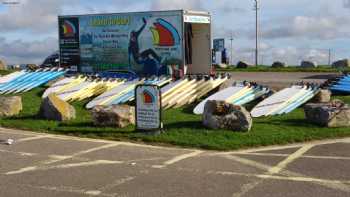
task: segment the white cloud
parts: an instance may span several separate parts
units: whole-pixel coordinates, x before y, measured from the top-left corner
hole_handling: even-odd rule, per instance
[[[296,16],[291,18],[280,20],[275,20],[266,22],[262,27],[261,36],[267,39],[292,38],[297,38],[304,37],[302,38],[321,39],[336,39],[342,37],[349,37],[350,33],[347,29],[350,24],[350,20],[348,18],[344,17],[330,16],[326,17],[322,16]],[[254,37],[251,34],[250,37]]]
[[[203,0],[178,0],[174,1],[162,0],[152,0],[151,7],[152,10],[164,10],[183,9],[187,9],[202,10],[203,8],[202,6],[204,2]]]
[[[65,0],[62,1],[58,0],[21,0],[18,4],[8,7],[6,11],[0,14],[0,22],[1,26],[0,31],[4,32],[19,31],[30,30],[28,31],[39,32],[44,31],[45,33],[49,31],[55,30],[54,26],[55,27],[57,19],[57,15],[61,12],[61,8]]]
[[[43,61],[45,57],[46,57],[58,49],[58,42],[56,38],[48,38],[41,41],[26,42],[21,40],[8,41],[4,38],[0,36],[0,58],[11,64],[34,63],[39,64]]]

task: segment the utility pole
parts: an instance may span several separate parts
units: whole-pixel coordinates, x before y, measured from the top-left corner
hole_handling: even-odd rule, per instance
[[[230,56],[230,61],[232,66],[233,64],[233,34],[231,31],[231,38],[230,39],[231,45]]]
[[[256,25],[256,42],[255,57],[255,65],[258,66],[258,57],[259,53],[258,38],[259,37],[258,34],[259,30],[258,26],[259,28],[258,21],[258,16],[259,4],[259,0],[254,0],[255,2],[254,11],[255,9]]]
[[[328,54],[329,56],[328,61],[328,65],[331,66],[331,53],[332,53],[331,49],[329,49]]]

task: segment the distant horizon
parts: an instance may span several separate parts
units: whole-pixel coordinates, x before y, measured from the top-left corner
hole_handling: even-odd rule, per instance
[[[85,1],[79,0],[17,0],[12,3],[0,2],[0,58],[8,64],[26,64],[30,63],[41,64],[47,56],[58,50],[57,19],[59,15],[67,15],[128,12],[139,12],[153,10],[182,10],[209,11],[212,15],[212,38],[225,38],[229,58],[231,49],[230,39],[233,34],[233,65],[241,60],[254,63],[255,33],[254,1],[224,0],[214,3],[208,0],[180,0],[176,1],[156,0],[133,1],[115,0]],[[259,23],[260,47],[261,53],[258,60],[265,65],[270,65],[275,61],[282,61],[290,65],[299,65],[302,60],[316,61],[320,65],[328,65],[329,49],[331,50],[331,62],[349,57],[350,38],[350,0],[337,0],[333,2],[325,0],[319,0],[315,6],[315,2],[307,2],[300,0],[286,0],[282,3],[278,0],[266,0],[261,2],[259,14]],[[125,5],[122,9],[119,5]]]

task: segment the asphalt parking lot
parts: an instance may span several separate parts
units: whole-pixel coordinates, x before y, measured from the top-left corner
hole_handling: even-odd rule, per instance
[[[95,140],[43,134],[7,129],[0,129],[0,140],[11,138],[15,140],[15,144],[9,145],[2,143],[0,147],[0,196],[12,197],[31,196],[35,197],[46,196],[112,196],[235,196],[256,196],[260,197],[269,196],[307,196],[311,197],[332,196],[350,196],[350,138],[284,146],[277,146],[229,152],[218,152],[153,146],[123,142]]]

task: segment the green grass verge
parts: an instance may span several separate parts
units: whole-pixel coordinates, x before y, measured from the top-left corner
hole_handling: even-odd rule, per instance
[[[6,75],[11,73],[15,71],[11,70],[0,70],[0,75],[3,76],[1,75]]]
[[[201,125],[201,117],[191,113],[193,106],[188,106],[184,108],[167,110],[164,114],[165,131],[162,135],[154,136],[146,135],[134,132],[134,127],[132,126],[122,129],[94,127],[92,123],[90,113],[84,107],[85,102],[78,102],[73,104],[77,111],[77,119],[72,121],[60,123],[61,122],[42,120],[36,117],[41,101],[40,96],[45,88],[38,88],[22,95],[23,103],[23,110],[19,116],[11,118],[6,118],[0,119],[0,125],[4,127],[24,129],[48,133],[61,134],[84,137],[114,140],[121,140],[145,142],[156,144],[171,145],[217,150],[232,150],[242,148],[281,144],[340,137],[350,136],[350,128],[322,128],[308,123],[304,121],[304,115],[301,108],[287,115],[272,117],[254,119],[253,129],[248,133],[237,133],[225,130],[219,130],[215,131],[206,129]],[[350,96],[337,97],[350,103]]]
[[[327,66],[320,66],[316,68],[303,68],[299,66],[291,66],[283,68],[273,68],[269,66],[263,66],[244,68],[236,68],[232,66],[231,67],[224,69],[217,68],[216,70],[220,72],[336,72],[345,71],[349,72],[350,70],[349,68],[342,70],[337,69]]]

